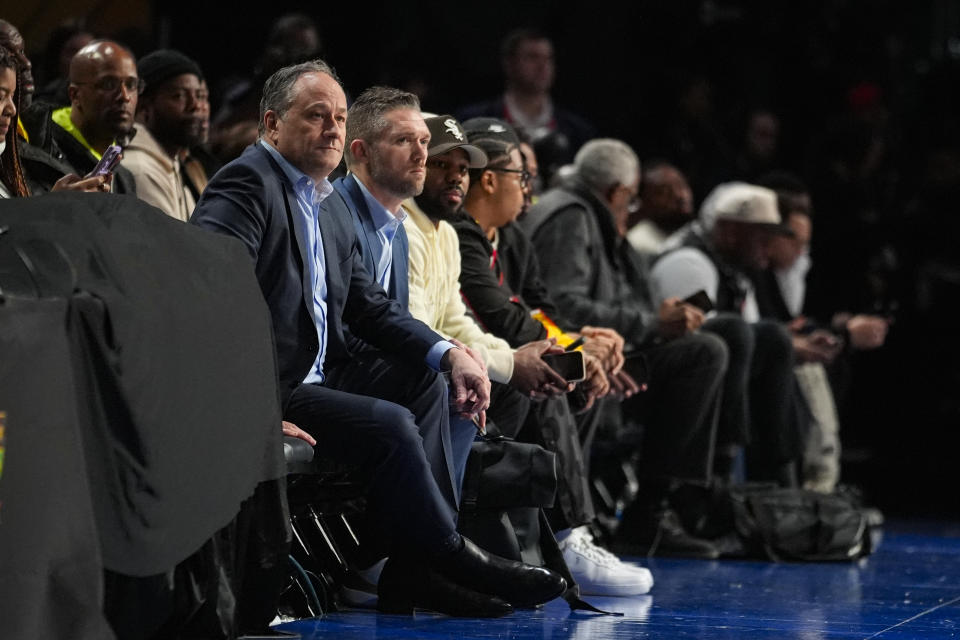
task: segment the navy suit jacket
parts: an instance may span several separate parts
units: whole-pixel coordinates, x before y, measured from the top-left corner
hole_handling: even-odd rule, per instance
[[[366,268],[372,274],[376,274],[376,267],[379,260],[379,240],[377,236],[377,228],[362,191],[355,177],[351,174],[336,180],[333,184],[336,192],[328,198],[323,205],[334,215],[351,218],[358,237],[361,257]],[[389,285],[389,295],[407,309],[409,304],[408,259],[409,252],[407,235],[402,223],[398,229],[392,245],[392,265]]]
[[[304,286],[306,277],[304,243],[293,221],[293,213],[298,206],[293,188],[280,166],[258,142],[247,148],[241,156],[224,167],[210,180],[190,221],[201,227],[236,237],[244,243],[255,262],[255,272],[272,317],[277,352],[281,398],[284,405],[295,387],[302,382],[315,360],[319,346],[313,316],[312,289]],[[328,214],[321,209],[319,224],[325,255],[325,275],[327,287],[327,349],[324,367],[327,371],[352,356],[352,351],[344,336],[344,325],[349,324],[352,333],[373,346],[411,360],[423,362],[430,348],[443,338],[408,313],[397,301],[389,298],[363,265],[356,232],[350,220]]]

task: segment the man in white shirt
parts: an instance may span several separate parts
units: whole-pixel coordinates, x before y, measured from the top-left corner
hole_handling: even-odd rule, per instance
[[[774,191],[745,183],[725,183],[710,193],[701,207],[699,219],[670,238],[668,251],[661,256],[651,270],[651,288],[656,301],[674,297],[684,299],[703,290],[719,315],[706,320],[702,329],[718,334],[730,349],[730,362],[725,380],[714,473],[727,474],[740,444],[747,444],[747,478],[796,485],[796,464],[802,453],[801,424],[794,395],[793,368],[793,345],[785,329],[778,323],[761,319],[753,285],[747,274],[750,270],[763,268],[767,264],[769,240],[775,235],[784,232]]]

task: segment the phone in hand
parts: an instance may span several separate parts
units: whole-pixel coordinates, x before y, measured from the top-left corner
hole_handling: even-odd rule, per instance
[[[122,148],[118,145],[110,145],[103,154],[100,160],[93,170],[84,177],[89,178],[97,176],[105,176],[112,173],[122,158]]]
[[[586,376],[584,360],[582,351],[569,351],[562,353],[542,354],[542,360],[568,382],[576,382],[584,380]]]
[[[681,301],[696,307],[705,313],[711,312],[714,308],[713,303],[706,291],[702,289],[686,298]]]

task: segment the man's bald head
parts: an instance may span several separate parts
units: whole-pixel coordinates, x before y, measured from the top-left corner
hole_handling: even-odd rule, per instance
[[[94,148],[101,151],[115,139],[126,136],[132,128],[140,86],[134,56],[127,48],[115,42],[103,40],[93,42],[80,49],[71,61],[69,73],[69,95],[72,107],[71,119]]]
[[[84,81],[93,73],[97,73],[99,68],[113,60],[120,59],[128,59],[135,64],[135,58],[128,48],[116,42],[107,40],[96,40],[83,47],[75,54],[70,63],[69,78],[71,82]]]

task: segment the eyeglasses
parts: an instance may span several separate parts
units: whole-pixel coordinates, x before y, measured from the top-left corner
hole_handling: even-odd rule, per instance
[[[619,187],[627,191],[630,196],[630,199],[627,204],[627,211],[632,214],[636,213],[642,208],[642,201],[639,193],[639,189],[635,190],[630,187],[620,184]]]
[[[71,84],[80,85],[91,85],[96,90],[103,93],[110,94],[118,92],[121,86],[129,93],[142,94],[145,84],[143,79],[130,77],[125,78],[121,78],[114,76],[106,76],[94,82],[74,82]]]
[[[530,182],[532,175],[525,169],[515,169],[495,167],[488,167],[487,170],[498,172],[519,174],[520,188],[526,188]]]

